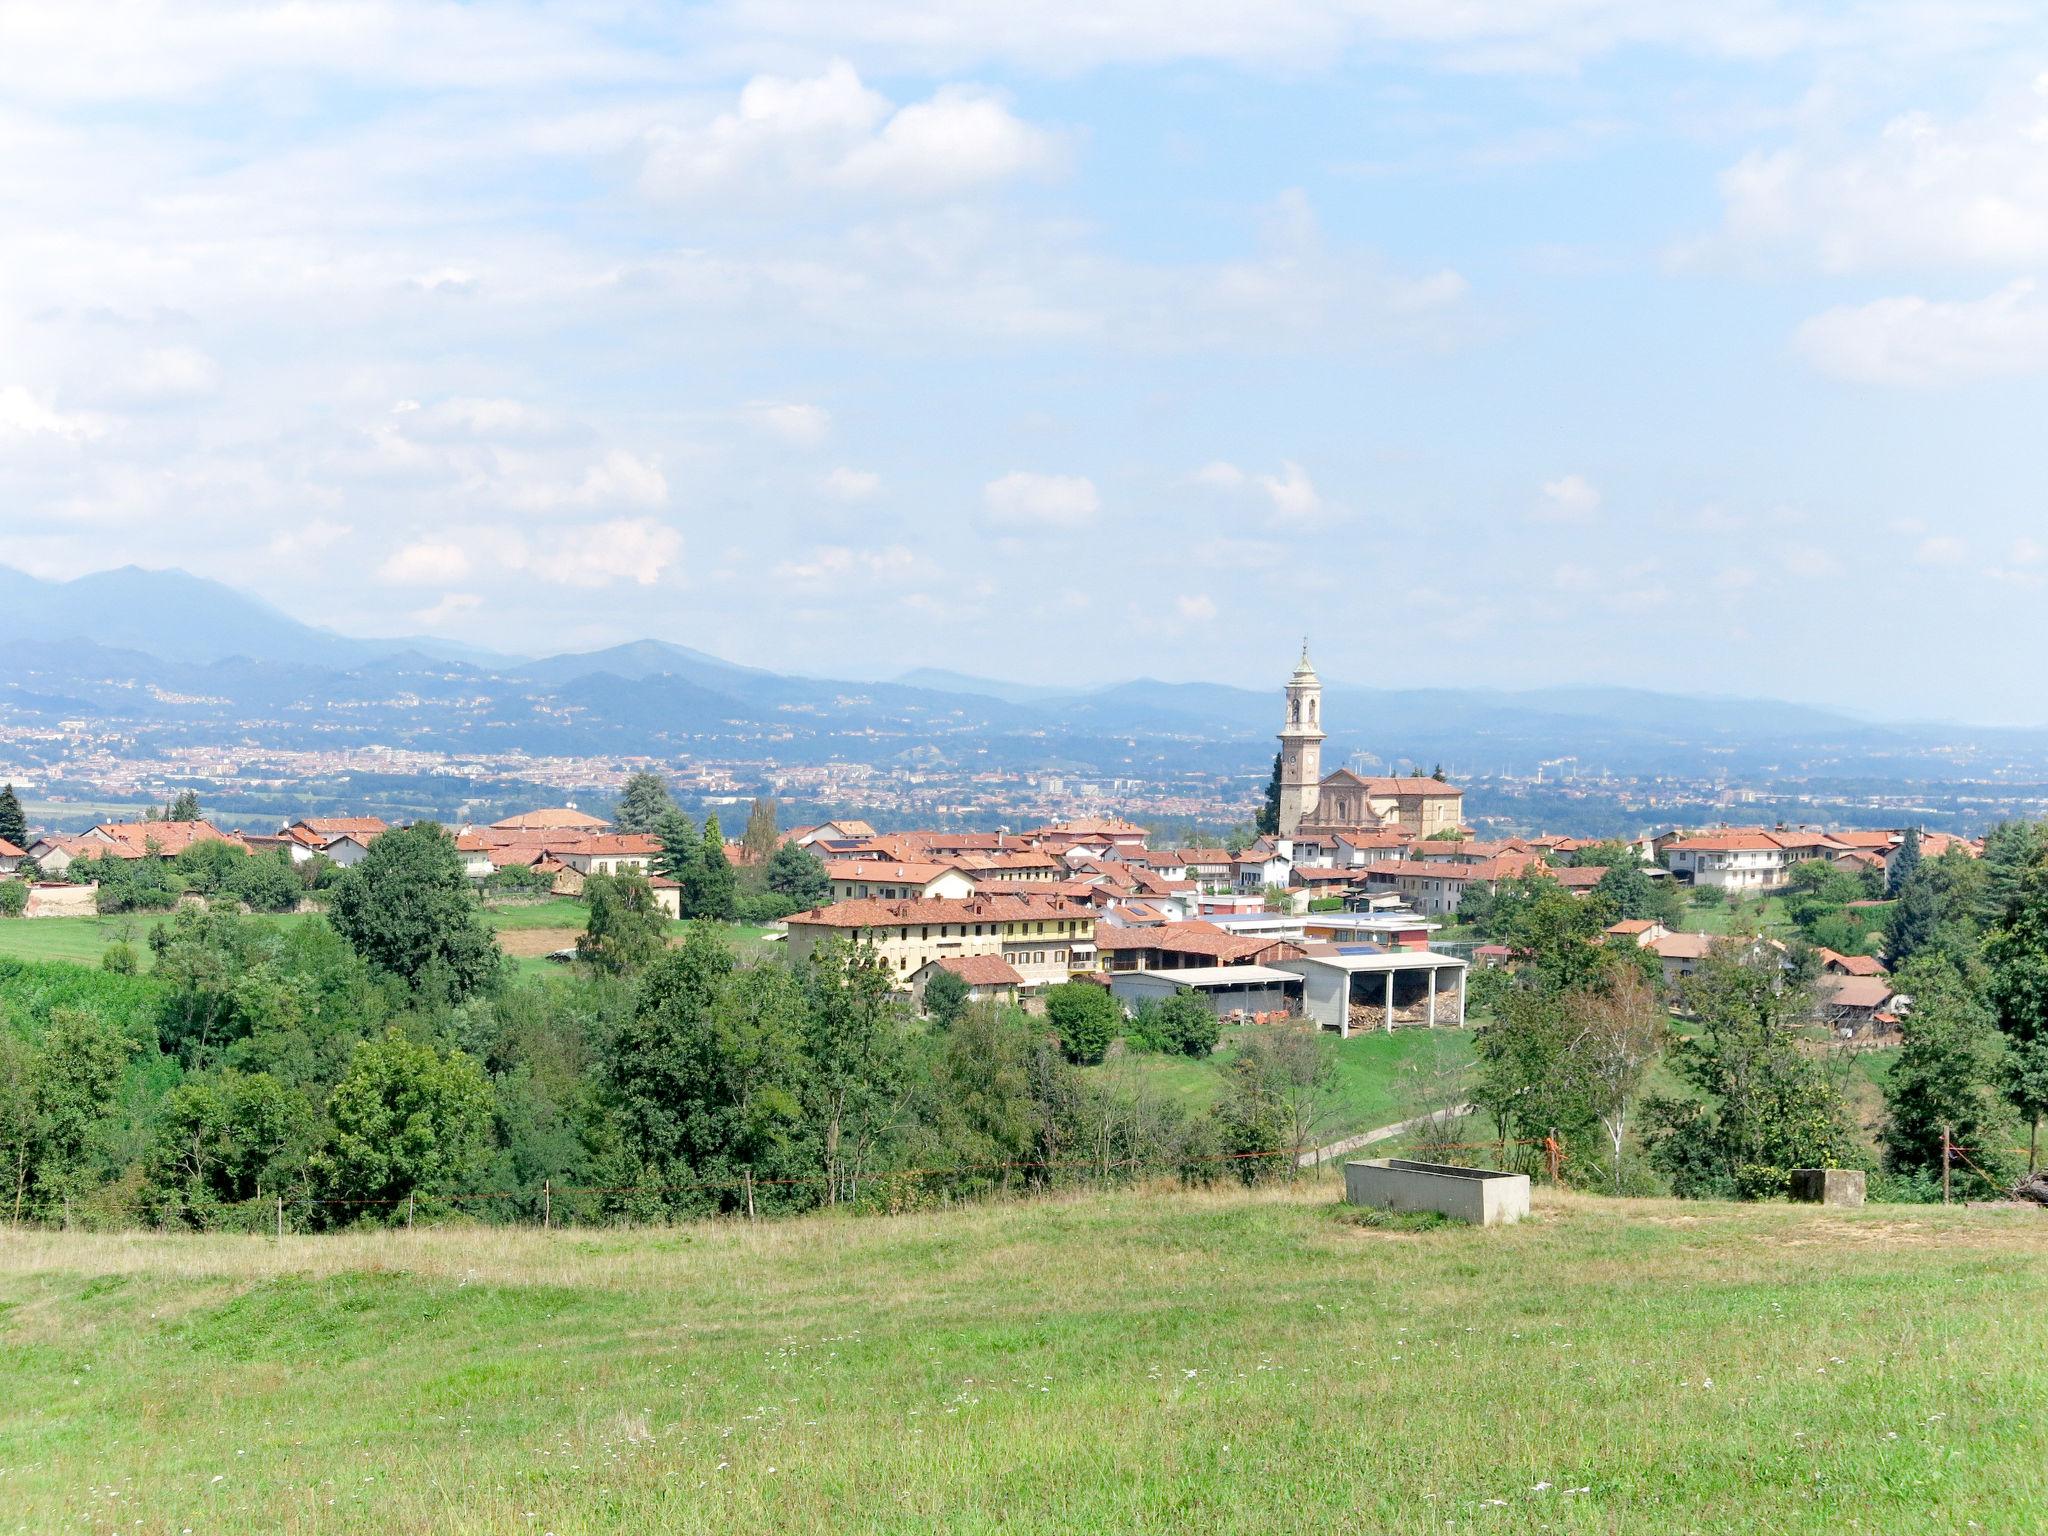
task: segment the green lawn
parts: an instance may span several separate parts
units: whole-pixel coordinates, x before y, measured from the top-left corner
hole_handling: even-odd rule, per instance
[[[1391,1033],[1359,1033],[1346,1040],[1324,1031],[1318,1041],[1333,1067],[1329,1114],[1322,1139],[1329,1142],[1459,1101],[1466,1089],[1473,1055],[1471,1031],[1407,1029]],[[1226,1028],[1220,1050],[1204,1062],[1135,1051],[1093,1070],[1145,1086],[1195,1110],[1205,1109],[1220,1097],[1242,1039],[1262,1026]]]
[[[1761,900],[1747,899],[1735,906],[1725,902],[1718,904],[1703,904],[1687,899],[1681,931],[1725,934],[1733,931],[1736,916],[1740,915],[1748,926],[1760,926],[1763,933],[1774,936],[1790,933],[1794,926],[1786,912],[1782,898],[1772,895]]]
[[[1360,1223],[1323,1180],[1278,1193],[1144,1191],[898,1217],[612,1233],[479,1231],[287,1239],[17,1235],[0,1244],[0,1506],[8,1530],[403,1533],[822,1532],[1621,1533],[1945,1533],[2038,1531],[2048,1519],[2048,1311],[2029,1302],[2048,1259],[2048,1216],[1914,1208],[1846,1211],[1538,1196],[1537,1220],[1495,1231]]]
[[[165,914],[144,913],[115,916],[0,921],[0,956],[39,960],[62,960],[96,966],[108,945],[124,940],[133,944],[145,969],[149,964],[148,935]],[[562,898],[532,905],[485,909],[486,920],[494,930],[582,930],[588,917],[582,904]],[[774,929],[770,924],[725,924],[725,934],[741,957],[753,958],[774,952]],[[515,967],[525,974],[544,969],[548,963],[534,956],[514,960]],[[309,921],[309,915],[291,914],[265,919],[282,923]],[[687,924],[669,924],[672,939],[685,933]]]

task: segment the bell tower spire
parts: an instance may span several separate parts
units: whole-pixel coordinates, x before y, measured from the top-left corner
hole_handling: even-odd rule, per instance
[[[1305,819],[1313,814],[1319,801],[1321,746],[1326,737],[1320,721],[1321,682],[1310,661],[1306,636],[1299,661],[1285,688],[1285,717],[1278,737],[1281,749],[1280,794],[1278,822],[1279,836],[1294,837]]]

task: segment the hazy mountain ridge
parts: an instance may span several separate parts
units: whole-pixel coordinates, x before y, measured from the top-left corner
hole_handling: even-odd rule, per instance
[[[528,660],[407,639],[363,640],[304,625],[267,603],[187,573],[129,568],[52,584],[0,567],[0,710],[39,722],[93,715],[148,723],[196,742],[252,727],[306,741],[381,741],[444,750],[803,758],[822,750],[878,761],[935,750],[990,753],[998,763],[1116,773],[1156,759],[1240,772],[1262,768],[1277,721],[1278,691],[1140,679],[1084,690],[1001,682],[927,668],[885,682],[794,677],[655,639]],[[1386,768],[1443,763],[1462,771],[1527,770],[1554,757],[1635,773],[1823,764],[1956,777],[1955,747],[2048,769],[2048,732],[1873,723],[1812,706],[1584,685],[1533,690],[1360,688],[1339,682],[1325,686],[1330,767],[1358,753]]]

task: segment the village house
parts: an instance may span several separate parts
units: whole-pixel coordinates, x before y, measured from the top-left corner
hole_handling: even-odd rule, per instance
[[[1213,924],[1198,920],[1136,926],[1101,925],[1096,932],[1096,944],[1105,972],[1160,971],[1199,966],[1262,964],[1301,953],[1301,946],[1287,939],[1257,935],[1234,935]]]
[[[1096,913],[1086,904],[1057,896],[1006,894],[979,894],[962,899],[852,900],[797,914],[787,919],[788,949],[793,962],[802,963],[823,943],[838,936],[872,948],[898,988],[907,989],[915,972],[934,960],[995,953],[1011,965],[1029,988],[1055,984],[1096,968]]]
[[[18,871],[21,864],[28,856],[27,851],[4,839],[0,839],[0,875],[13,875]]]
[[[929,962],[913,974],[911,987],[919,1008],[923,1010],[925,987],[936,972],[943,970],[955,975],[966,985],[968,1002],[1014,1003],[1025,983],[1018,971],[998,954],[978,954],[939,959]]]
[[[917,900],[935,898],[963,898],[974,894],[976,884],[964,871],[945,863],[896,863],[878,860],[850,859],[828,861],[825,866],[833,901],[866,900]]]

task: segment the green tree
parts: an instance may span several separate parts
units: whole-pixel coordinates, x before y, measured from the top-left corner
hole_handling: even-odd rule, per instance
[[[588,911],[586,928],[576,941],[577,958],[597,970],[617,975],[637,974],[658,959],[666,949],[667,918],[647,880],[635,874],[589,876],[583,892]]]
[[[1313,1146],[1327,1123],[1333,1070],[1330,1059],[1312,1029],[1286,1027],[1255,1031],[1232,1063],[1223,1096],[1214,1113],[1221,1147],[1239,1178],[1248,1183],[1295,1176],[1301,1156]]]
[[[804,1031],[807,1105],[818,1140],[828,1205],[857,1198],[862,1179],[877,1167],[884,1143],[897,1130],[908,1100],[904,1020],[890,993],[890,977],[872,951],[832,942],[815,950],[803,976],[808,1000]]]
[[[18,879],[0,880],[0,918],[19,918],[24,914],[30,894],[28,883]]]
[[[689,817],[679,810],[671,809],[658,818],[654,832],[661,848],[654,861],[654,872],[686,887],[701,850],[701,841],[697,830]]]
[[[956,972],[941,967],[933,971],[924,984],[921,999],[923,1011],[934,1024],[943,1029],[953,1027],[966,1011],[969,1003],[969,986]]]
[[[1633,857],[1628,862],[1609,865],[1595,886],[1593,894],[1607,903],[1618,920],[1650,920],[1675,929],[1682,920],[1682,905],[1671,881],[1653,879]]]
[[[2011,820],[1994,825],[1983,837],[1984,884],[1978,895],[1977,917],[1980,927],[1988,929],[2003,922],[2025,874],[2048,850],[2041,823]]]
[[[756,798],[751,804],[748,818],[741,842],[750,860],[756,867],[766,862],[777,849],[777,802],[772,798]]]
[[[443,1053],[394,1029],[357,1047],[349,1069],[328,1099],[329,1138],[311,1162],[313,1176],[329,1198],[366,1204],[342,1208],[352,1217],[403,1219],[403,1203],[409,1196],[436,1197],[457,1193],[473,1181],[489,1155],[493,1108],[491,1089],[477,1063],[462,1051]],[[373,850],[399,833],[379,838]]]
[[[1259,835],[1276,836],[1280,831],[1279,819],[1282,786],[1283,754],[1276,752],[1260,809],[1255,819],[1254,828]]]
[[[200,803],[195,790],[187,789],[181,791],[162,809],[162,819],[167,822],[194,822],[203,819]]]
[[[71,1008],[54,1008],[39,1039],[31,1044],[0,1028],[0,1080],[0,1146],[12,1178],[12,1218],[52,1219],[98,1184],[111,1149],[118,1094],[134,1045],[116,1023],[93,1012]]]
[[[618,1138],[618,1182],[664,1187],[665,1193],[634,1196],[646,1211],[676,1214],[745,1208],[747,1180],[788,1178],[798,1173],[803,1127],[801,1038],[806,1001],[799,979],[784,966],[740,970],[716,930],[699,925],[643,975],[631,1011],[600,1044],[598,1066],[603,1101]],[[772,1205],[807,1204],[808,1194],[801,1186],[782,1184],[757,1187],[756,1198]]]
[[[1894,986],[1914,1001],[1902,1024],[1903,1047],[1885,1085],[1886,1115],[1879,1137],[1888,1171],[1929,1174],[1941,1168],[1944,1130],[2002,1190],[2008,1181],[2007,1150],[2012,1130],[2012,1108],[2000,1094],[2002,1053],[1991,1015],[1952,966],[1939,959],[1922,959],[1894,976]]]
[[[28,835],[24,812],[13,785],[9,783],[0,788],[0,840],[11,844],[24,851],[28,848],[30,840]]]
[[[1997,1026],[2006,1039],[2008,1051],[2005,1085],[2009,1100],[2030,1126],[2030,1167],[2036,1165],[2039,1123],[2048,1112],[2048,860],[2037,854],[2032,862],[2014,875],[2002,920],[1986,941],[1985,952],[1989,967],[1988,998]]]
[[[808,849],[791,841],[777,848],[767,864],[766,883],[769,890],[785,897],[797,904],[795,910],[806,910],[827,904],[831,897],[830,881],[822,861]]]
[[[1940,917],[1932,879],[1925,869],[1917,868],[1900,888],[1897,899],[1886,919],[1886,960],[1893,972],[1903,969],[1934,940]]]
[[[691,918],[730,921],[736,916],[737,881],[726,855],[720,826],[716,815],[707,815],[697,857],[683,880],[682,904],[685,915]]]
[[[1899,848],[1888,864],[1886,896],[1890,898],[1899,898],[1908,884],[1920,870],[1922,861],[1920,832],[1917,828],[1909,827],[1905,832]]]
[[[303,1091],[265,1073],[228,1072],[193,1076],[167,1094],[159,1111],[147,1161],[145,1204],[161,1218],[203,1227],[222,1225],[231,1207],[245,1207],[245,1225],[268,1225],[269,1214],[260,1205],[300,1184],[319,1132],[319,1120]]]
[[[1149,1021],[1153,1035],[1166,1050],[1197,1059],[1206,1059],[1213,1054],[1221,1035],[1220,1019],[1203,997],[1192,989],[1181,988],[1158,1005]]]
[[[281,848],[264,854],[244,859],[236,875],[233,890],[253,911],[268,913],[293,911],[304,893],[304,886],[288,852]]]
[[[643,834],[655,831],[662,817],[675,809],[674,801],[664,779],[650,771],[640,771],[631,775],[624,785],[613,815],[614,826],[621,834]]]
[[[414,988],[439,988],[457,1000],[495,985],[503,960],[482,916],[451,838],[436,822],[421,822],[378,836],[362,860],[347,871],[334,887],[329,916],[334,928],[372,968],[398,977]]]
[[[1497,883],[1490,926],[1494,937],[1514,951],[1526,968],[1533,968],[1547,987],[1560,990],[1591,986],[1617,962],[1617,952],[1602,943],[1614,909],[1597,891],[1583,899],[1570,894],[1549,872],[1539,869]]]
[[[233,891],[244,868],[250,861],[249,855],[239,847],[223,840],[207,839],[191,843],[171,860],[172,867],[188,888],[209,896]]]
[[[1091,982],[1071,981],[1050,988],[1045,995],[1046,1017],[1057,1035],[1067,1059],[1076,1064],[1101,1063],[1122,1021],[1121,1008],[1104,988]]]
[[[1733,1196],[1747,1198],[1784,1193],[1791,1168],[1852,1166],[1857,1150],[1849,1113],[1837,1082],[1820,1063],[1804,1055],[1792,1024],[1812,1016],[1812,995],[1786,986],[1775,951],[1725,943],[1708,955],[1685,984],[1685,999],[1700,1032],[1678,1042],[1671,1053],[1672,1065],[1697,1096],[1686,1100],[1656,1099],[1646,1106],[1652,1161],[1672,1178],[1675,1192],[1684,1197]]]

